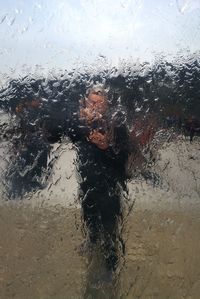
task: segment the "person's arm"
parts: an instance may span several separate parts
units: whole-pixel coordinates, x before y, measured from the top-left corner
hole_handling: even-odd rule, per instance
[[[125,167],[125,170],[127,178],[130,178],[142,171],[144,169],[146,162],[146,160],[144,156],[136,138],[137,137],[132,135],[134,134],[129,134],[129,135],[128,156]]]
[[[110,144],[110,137],[108,132],[102,133],[95,129],[91,131],[88,136],[88,141],[89,141],[97,146],[99,149],[104,150],[108,149],[108,148]]]
[[[90,142],[96,145],[99,149],[104,150],[108,149],[110,145],[111,141],[111,133],[108,129],[104,130],[102,130],[97,126],[95,126],[95,123],[101,123],[106,122],[102,120],[102,114],[95,110],[84,106],[83,101],[79,104],[81,104],[79,111],[79,119],[82,124],[87,128],[86,133],[85,131],[87,138],[88,142]]]
[[[153,139],[156,132],[157,125],[155,117],[153,115],[149,115],[144,119],[136,119],[133,124],[132,128],[129,134],[129,153],[126,165],[126,172],[128,177],[130,177],[139,172],[142,173],[145,168],[146,164],[146,159],[143,154],[143,148],[144,148],[150,144]]]

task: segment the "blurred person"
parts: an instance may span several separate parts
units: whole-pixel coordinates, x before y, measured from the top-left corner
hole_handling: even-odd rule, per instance
[[[69,96],[69,101],[51,101],[43,97],[42,93],[36,96],[24,95],[12,109],[17,118],[17,126],[12,143],[13,160],[10,164],[6,175],[10,197],[22,197],[25,193],[42,188],[42,177],[48,167],[48,157],[52,143],[61,141],[63,135],[67,135],[77,148],[78,159],[77,168],[80,175],[80,198],[88,239],[89,247],[100,248],[102,261],[110,276],[118,266],[120,250],[124,251],[124,246],[119,225],[123,215],[121,198],[123,193],[128,193],[126,182],[135,173],[144,168],[146,162],[142,152],[141,147],[145,146],[152,137],[155,126],[149,126],[146,121],[146,130],[141,130],[144,125],[144,121],[136,121],[129,131],[127,124],[126,113],[113,99],[112,90],[102,85],[95,85],[85,91],[85,96],[80,100],[78,106],[74,105],[73,101]]]

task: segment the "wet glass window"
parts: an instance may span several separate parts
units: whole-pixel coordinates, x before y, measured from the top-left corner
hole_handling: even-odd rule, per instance
[[[200,18],[200,0],[169,0],[165,1],[129,0],[70,0],[0,1],[0,179],[0,298],[5,299],[59,299],[63,298],[106,299],[125,298],[156,299],[199,299],[200,289],[199,235],[200,223]]]

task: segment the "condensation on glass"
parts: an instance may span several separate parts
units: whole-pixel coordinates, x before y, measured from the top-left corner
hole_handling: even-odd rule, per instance
[[[0,207],[1,211],[0,224],[1,239],[0,248],[0,292],[3,298],[89,298],[157,298],[192,299],[199,298],[200,288],[199,252],[200,172],[199,144],[200,128],[200,59],[199,55],[200,5],[198,0],[148,1],[144,0],[124,1],[31,1],[1,2],[0,19],[0,158]]]

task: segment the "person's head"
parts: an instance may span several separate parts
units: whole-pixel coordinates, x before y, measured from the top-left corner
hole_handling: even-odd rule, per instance
[[[103,113],[107,110],[108,106],[108,102],[107,93],[104,87],[100,85],[96,85],[90,88],[89,88],[86,94],[85,103],[87,108],[93,109],[99,111],[97,112]]]

